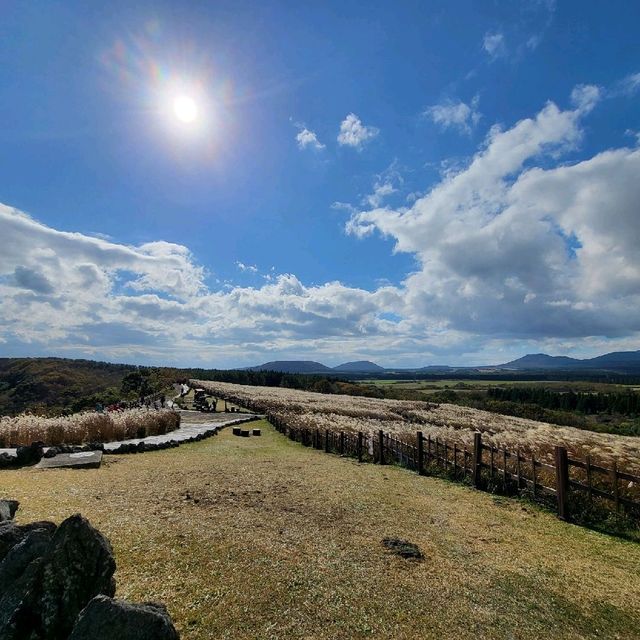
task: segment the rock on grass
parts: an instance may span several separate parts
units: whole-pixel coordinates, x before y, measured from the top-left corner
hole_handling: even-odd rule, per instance
[[[146,603],[139,605],[132,604],[104,596],[96,596],[80,614],[69,640],[120,640],[126,638],[141,640],[179,640],[179,636],[165,607],[157,603]]]
[[[396,538],[387,537],[383,539],[382,544],[393,553],[404,558],[421,559],[424,557],[421,551],[417,545],[408,541]]]

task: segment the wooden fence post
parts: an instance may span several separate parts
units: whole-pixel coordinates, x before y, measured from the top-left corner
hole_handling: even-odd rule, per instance
[[[472,463],[473,486],[480,489],[481,481],[482,446],[482,439],[480,433],[474,433],[474,445]]]
[[[359,430],[358,435],[358,441],[357,450],[358,458],[358,462],[362,462],[363,456],[363,432]]]
[[[383,430],[379,430],[378,434],[379,446],[379,464],[383,465],[385,464],[384,445],[384,435]]]
[[[345,436],[344,431],[340,431],[340,454],[344,456],[345,450]]]
[[[324,450],[325,448],[325,453],[329,453],[330,449],[329,444],[329,430],[327,429],[325,429],[325,443]]]
[[[457,479],[458,468],[457,465],[457,459],[458,453],[457,448],[457,444],[454,443],[453,454],[453,461],[454,479]]]
[[[419,475],[425,475],[424,464],[424,441],[422,432],[418,430],[417,435],[417,453],[418,457],[417,466],[417,470]]]
[[[569,517],[568,510],[569,475],[568,468],[568,458],[566,448],[559,446],[555,446],[555,453],[556,482],[557,500],[557,507],[558,517],[562,520],[568,520]]]
[[[616,513],[619,513],[620,509],[619,490],[618,476],[617,467],[617,462],[613,461],[613,467],[611,470],[611,478],[613,486],[613,490],[615,505]]]

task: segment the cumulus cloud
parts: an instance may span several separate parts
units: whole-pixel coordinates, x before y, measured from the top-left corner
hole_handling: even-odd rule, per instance
[[[45,275],[44,275],[36,269],[33,269],[22,266],[17,266],[14,271],[13,278],[15,286],[38,293],[45,294],[53,293],[54,288]]]
[[[550,102],[533,118],[524,119],[505,131],[495,127],[467,167],[446,177],[408,210],[373,209],[353,215],[346,229],[362,237],[378,231],[396,241],[396,250],[415,254],[422,267],[405,281],[405,302],[414,313],[462,332],[516,337],[623,336],[640,330],[640,314],[635,310],[640,300],[640,223],[637,213],[640,185],[635,177],[640,169],[639,149],[612,149],[580,162],[548,168],[549,160],[576,146],[581,136],[580,120],[594,105],[600,95],[595,87],[579,87],[571,94],[575,109],[562,110]]]
[[[454,128],[463,133],[469,134],[482,117],[478,109],[479,97],[475,96],[469,105],[461,101],[457,102],[450,100],[429,107],[425,110],[423,115],[429,118],[444,129]]]
[[[572,108],[562,109],[549,101],[539,112],[506,128],[493,127],[469,163],[445,172],[436,184],[413,195],[415,199],[406,209],[382,206],[400,183],[388,171],[375,177],[372,193],[363,199],[366,211],[352,211],[347,229],[358,237],[378,233],[394,240],[396,250],[414,255],[417,267],[400,285],[383,284],[371,291],[332,281],[310,287],[293,274],[274,275],[260,287],[208,288],[205,272],[185,246],[161,241],[134,246],[76,233],[58,231],[15,209],[0,205],[0,341],[5,349],[32,343],[34,352],[45,350],[75,355],[214,365],[251,364],[260,357],[311,357],[337,361],[356,353],[398,364],[449,359],[446,355],[479,352],[471,361],[478,364],[507,360],[525,350],[585,345],[598,352],[608,347],[629,348],[640,334],[640,222],[636,212],[640,196],[640,148],[610,149],[578,161],[566,162],[563,154],[580,146],[583,120],[601,97],[598,88],[583,85],[572,92]],[[252,272],[253,265],[237,262],[238,270]]]
[[[204,269],[196,264],[187,247],[160,241],[134,247],[81,234],[57,231],[10,207],[0,205],[0,235],[3,239],[0,255],[0,342],[39,344],[43,348],[85,355],[99,353],[110,358],[159,357],[165,362],[178,357],[182,362],[204,360],[211,364],[211,357],[225,358],[229,365],[242,356],[285,351],[295,345],[297,352],[330,349],[342,354],[350,343],[361,346],[364,340],[377,345],[390,331],[389,324],[379,317],[381,309],[401,309],[403,300],[397,288],[383,286],[372,292],[333,282],[307,287],[293,274],[271,275],[263,287],[230,287],[214,292],[204,284]],[[239,262],[235,263],[241,271],[256,273],[256,266]]]
[[[350,113],[346,117],[341,123],[339,133],[337,139],[340,145],[345,146],[350,146],[358,149],[362,148],[365,143],[376,137],[379,133],[379,129],[371,126],[365,126],[357,115]]]
[[[483,49],[485,50],[492,60],[494,60],[500,57],[506,56],[507,50],[504,34],[499,32],[492,33],[488,32],[484,35],[483,42]]]
[[[317,137],[316,133],[310,130],[303,126],[299,131],[296,136],[296,140],[300,149],[311,148],[315,150],[321,150],[325,148],[325,145],[320,142]]]

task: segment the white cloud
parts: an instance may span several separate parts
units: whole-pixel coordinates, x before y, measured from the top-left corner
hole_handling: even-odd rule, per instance
[[[305,127],[302,127],[296,136],[297,143],[300,149],[305,149],[309,147],[315,150],[321,150],[325,148],[325,145],[320,142],[317,137],[316,133],[310,130]]]
[[[254,265],[245,264],[245,263],[239,261],[235,261],[237,262],[235,263],[239,270],[243,272],[258,273],[258,268]]]
[[[571,99],[572,103],[577,109],[583,113],[587,113],[591,111],[599,101],[601,98],[601,92],[600,88],[594,85],[578,85],[571,91]]]
[[[488,32],[484,35],[483,42],[483,48],[491,58],[493,60],[507,55],[507,49],[504,34],[499,32],[492,33]]]
[[[379,129],[369,126],[364,125],[357,115],[350,112],[342,122],[340,126],[340,131],[337,139],[340,145],[345,146],[350,146],[359,149],[367,142],[376,137],[379,133]]]
[[[550,102],[533,118],[522,120],[506,131],[494,127],[480,150],[466,168],[444,178],[408,210],[375,209],[353,215],[346,230],[363,237],[377,230],[396,241],[396,250],[415,254],[422,267],[405,281],[405,303],[415,315],[462,332],[509,337],[626,336],[640,330],[640,225],[636,210],[640,195],[640,149],[620,149],[607,151],[577,163],[548,168],[548,162],[577,144],[581,136],[580,121],[593,107],[600,94],[592,87],[579,87],[572,95],[576,109],[563,111]]]
[[[345,211],[352,214],[357,212],[357,210],[354,206],[349,203],[338,201],[336,201],[331,204],[331,209],[339,211]]]
[[[625,130],[625,135],[631,136],[635,138],[636,140],[636,144],[640,145],[640,131],[636,131],[629,129]]]
[[[397,190],[389,180],[384,182],[376,182],[373,193],[368,195],[365,199],[366,203],[373,207],[379,207],[387,196],[396,192]]]
[[[423,115],[430,118],[435,123],[439,125],[444,129],[450,128],[454,128],[464,133],[469,134],[481,118],[481,115],[478,110],[479,97],[475,96],[469,105],[461,101],[456,102],[448,100],[440,104],[434,105],[426,109]]]
[[[401,285],[382,284],[372,292],[335,281],[308,287],[293,274],[273,275],[259,287],[227,286],[215,291],[206,286],[204,270],[184,246],[160,241],[133,246],[77,233],[59,232],[10,207],[0,206],[0,338],[4,353],[32,344],[32,351],[101,358],[230,366],[283,357],[309,357],[337,363],[356,353],[398,365],[448,361],[478,364],[505,361],[532,349],[553,351],[582,347],[591,353],[636,345],[640,332],[640,220],[636,214],[640,195],[640,148],[611,149],[574,163],[562,163],[562,153],[577,147],[583,133],[581,123],[601,95],[594,87],[579,87],[572,93],[573,109],[562,109],[550,102],[535,115],[504,129],[493,127],[473,158],[463,167],[444,172],[435,186],[421,192],[408,208],[381,208],[385,198],[400,186],[391,169],[376,177],[372,193],[364,198],[371,210],[354,212],[346,228],[359,237],[379,232],[396,241],[396,249],[416,256],[416,268]],[[254,265],[236,262],[237,268],[253,273]]]
[[[12,208],[0,205],[0,342],[40,345],[40,350],[89,356],[96,353],[111,359],[158,358],[163,361],[208,361],[216,355],[232,365],[241,357],[296,348],[299,352],[326,349],[343,354],[350,344],[361,347],[363,342],[380,345],[389,329],[378,317],[381,309],[400,309],[403,301],[397,289],[384,286],[372,292],[333,282],[307,287],[292,274],[272,275],[263,287],[228,287],[216,292],[204,285],[204,270],[196,264],[186,247],[164,242],[155,242],[133,247],[80,234],[57,231]],[[258,267],[237,261],[237,268],[254,274]]]
[[[640,88],[640,72],[636,72],[627,76],[621,81],[620,86],[621,91],[626,95],[632,95],[636,93]]]

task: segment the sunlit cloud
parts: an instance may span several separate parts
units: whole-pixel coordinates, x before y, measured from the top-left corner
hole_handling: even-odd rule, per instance
[[[429,107],[425,110],[423,115],[444,129],[453,128],[465,134],[469,134],[479,121],[482,116],[478,110],[479,96],[476,95],[469,104],[459,101],[447,100],[439,104],[433,105]]]
[[[379,129],[371,126],[365,126],[357,115],[350,113],[346,117],[341,123],[339,133],[337,139],[341,146],[350,146],[360,150],[365,143],[377,137],[379,133]]]
[[[317,137],[316,133],[310,130],[303,126],[296,136],[296,140],[300,149],[310,148],[316,150],[321,150],[325,148],[325,145],[320,142]]]

